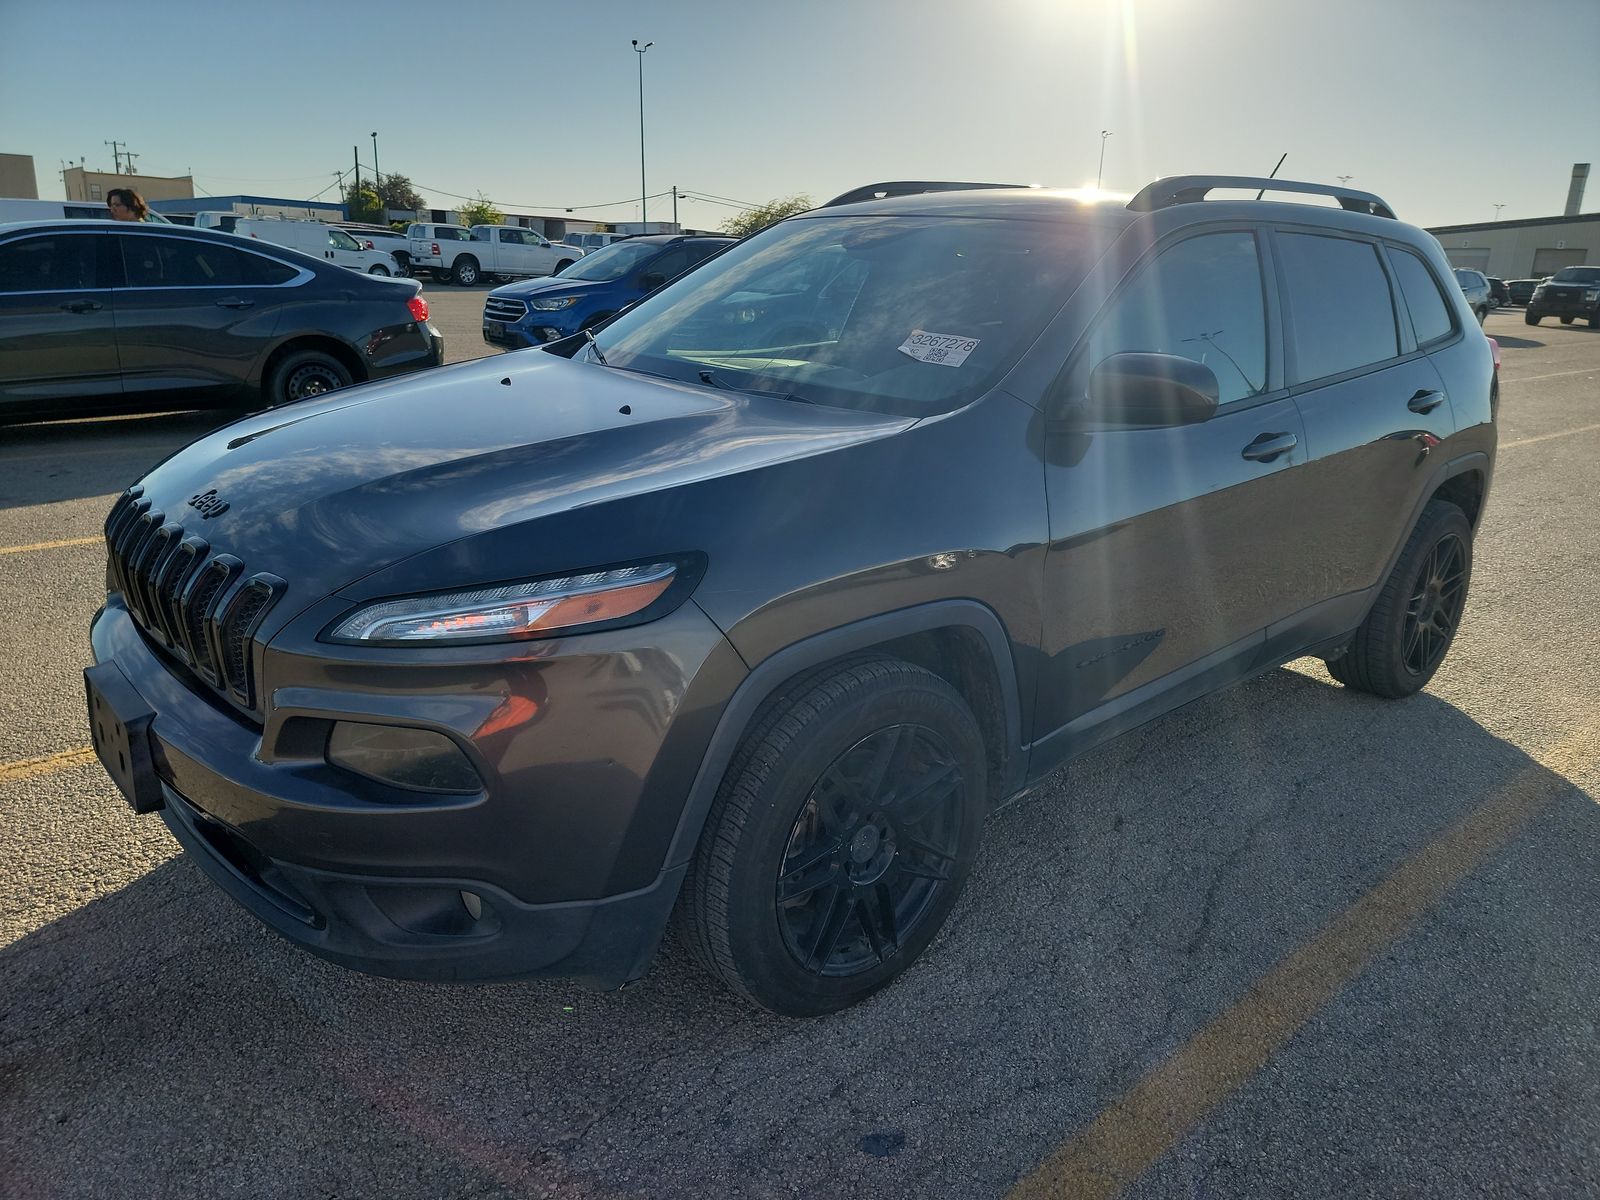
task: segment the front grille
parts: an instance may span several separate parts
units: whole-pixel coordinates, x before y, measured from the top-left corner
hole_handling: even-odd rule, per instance
[[[514,299],[494,297],[486,298],[484,314],[485,318],[510,323],[514,323],[522,319],[528,310],[524,301]]]
[[[235,703],[253,712],[257,710],[252,647],[256,629],[282,587],[281,581],[263,574],[247,575],[242,561],[213,549],[202,537],[186,534],[182,524],[167,519],[136,486],[124,493],[113,507],[105,526],[111,580],[144,633]]]

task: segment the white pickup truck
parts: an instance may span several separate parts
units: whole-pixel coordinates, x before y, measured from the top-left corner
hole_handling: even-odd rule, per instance
[[[469,229],[461,226],[419,223],[408,228],[410,263],[413,274],[430,270],[437,281],[469,286],[489,277],[511,278],[551,275],[580,257],[580,250],[547,240],[533,230],[509,226],[475,226]]]

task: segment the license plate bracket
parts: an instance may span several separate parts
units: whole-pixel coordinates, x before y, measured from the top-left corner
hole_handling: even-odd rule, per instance
[[[505,326],[503,322],[485,319],[483,323],[483,330],[485,337],[494,340],[503,340],[505,336]]]
[[[165,806],[165,799],[152,754],[150,732],[155,713],[113,661],[86,668],[84,676],[90,728],[95,751],[102,765],[136,813],[155,812]]]

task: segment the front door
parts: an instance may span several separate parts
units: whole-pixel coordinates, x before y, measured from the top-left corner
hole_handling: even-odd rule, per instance
[[[1176,689],[1206,690],[1231,672],[1244,673],[1258,663],[1268,624],[1306,603],[1317,590],[1299,525],[1305,438],[1298,411],[1284,388],[1259,235],[1247,228],[1203,231],[1162,247],[1114,296],[1067,368],[1046,437],[1046,478],[1052,538],[1045,569],[1045,657],[1037,706],[1038,766],[1046,766],[1109,722],[1161,707]],[[1209,420],[1187,426],[1081,430],[1060,419],[1083,394],[1092,368],[1112,353],[1159,352],[1189,357],[1210,367],[1218,382],[1219,408]]]
[[[0,410],[49,412],[52,405],[68,398],[121,396],[122,387],[110,288],[120,267],[111,235],[86,230],[13,237],[0,244]]]

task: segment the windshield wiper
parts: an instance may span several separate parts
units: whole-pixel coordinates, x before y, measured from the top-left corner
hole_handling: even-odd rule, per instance
[[[585,338],[591,349],[595,359],[603,366],[609,366],[604,357],[599,347],[593,330],[588,327],[580,331]]]
[[[726,390],[736,390],[748,395],[769,397],[802,403],[812,403],[814,402],[795,393],[787,393],[758,388],[740,388],[719,379],[711,369],[703,369],[698,372],[701,381],[707,385]]]

